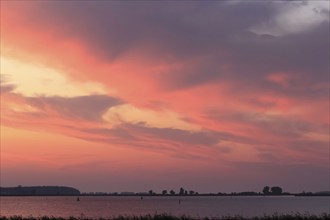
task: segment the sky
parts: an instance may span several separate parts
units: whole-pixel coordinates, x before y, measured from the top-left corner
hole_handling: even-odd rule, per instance
[[[328,190],[330,186],[329,111],[329,28],[329,1],[80,1],[1,1],[1,186],[59,185],[76,187],[83,192],[116,192],[131,191],[138,192],[185,189],[203,192],[220,192],[261,191],[264,186],[281,186],[284,191],[295,192]]]

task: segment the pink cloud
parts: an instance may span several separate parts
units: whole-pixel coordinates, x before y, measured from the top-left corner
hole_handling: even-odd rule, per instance
[[[267,81],[268,80],[285,88],[288,88],[289,86],[289,81],[290,79],[288,75],[284,73],[274,73],[276,74],[272,74],[267,77]]]

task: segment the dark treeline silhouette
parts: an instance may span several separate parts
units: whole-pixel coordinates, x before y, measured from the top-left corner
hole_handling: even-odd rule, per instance
[[[271,187],[265,186],[261,192],[247,191],[241,192],[221,193],[223,192],[213,193],[198,193],[197,191],[184,189],[182,186],[177,192],[172,189],[170,190],[165,189],[158,193],[150,189],[148,192],[141,192],[137,193],[131,192],[125,192],[117,193],[119,192],[109,193],[84,193],[81,195],[92,196],[98,195],[111,196],[330,196],[330,192],[326,191],[317,193],[305,192],[299,193],[295,193],[283,192],[282,188],[278,186]]]
[[[185,189],[182,186],[178,191],[172,190],[174,189],[169,190],[165,189],[158,193],[152,190],[145,192],[137,192],[139,193],[131,192],[114,192],[112,193],[100,192],[80,193],[80,191],[76,189],[71,187],[57,186],[19,186],[15,187],[0,187],[0,196],[68,196],[70,195],[75,196],[79,195],[84,196],[139,196],[143,199],[143,196],[330,196],[330,191],[325,191],[313,193],[311,192],[294,193],[284,192],[282,188],[278,186],[271,187],[267,186],[263,187],[262,192],[247,191],[226,193],[221,192],[215,193],[198,193],[197,191]]]
[[[50,196],[73,196],[80,195],[80,191],[76,189],[71,187],[59,186],[18,186],[16,187],[0,187],[0,195],[3,196],[39,196],[43,195]]]
[[[281,195],[283,192],[282,188],[277,186],[275,186],[270,188],[269,186],[265,186],[263,189],[263,194],[266,195]]]

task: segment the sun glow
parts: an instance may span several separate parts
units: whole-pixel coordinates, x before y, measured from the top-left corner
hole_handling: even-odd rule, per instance
[[[130,104],[125,104],[117,106],[111,108],[103,115],[103,119],[113,124],[119,124],[123,122],[136,124],[137,123],[145,123],[145,125],[150,127],[167,128],[173,128],[185,130],[196,131],[200,130],[199,126],[186,122],[177,113],[169,111],[164,111],[158,112],[151,110],[138,108]]]
[[[69,97],[93,94],[104,94],[107,92],[100,83],[91,82],[85,83],[71,81],[69,78],[65,77],[65,74],[58,71],[58,70],[48,67],[42,65],[38,63],[28,63],[15,59],[1,56],[1,74],[4,79],[15,86],[14,92],[22,94],[26,96],[60,96]]]

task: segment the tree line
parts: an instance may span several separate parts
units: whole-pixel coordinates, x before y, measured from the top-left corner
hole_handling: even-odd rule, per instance
[[[0,196],[39,196],[46,195],[53,196],[74,195],[97,196],[262,196],[281,195],[304,196],[330,196],[330,191],[324,191],[313,193],[304,191],[300,193],[294,193],[284,192],[282,188],[278,186],[264,186],[261,192],[247,191],[242,192],[220,193],[222,192],[214,193],[200,193],[194,190],[188,190],[181,187],[177,192],[173,189],[169,190],[165,189],[158,193],[152,190],[145,192],[136,193],[134,192],[116,192],[110,193],[100,192],[80,193],[80,191],[76,189],[71,187],[57,186],[18,186],[16,187],[0,187]]]
[[[107,193],[103,193],[99,192],[95,193],[82,193],[82,195],[93,196],[282,196],[288,195],[295,196],[330,196],[330,191],[316,192],[317,193],[308,192],[294,193],[284,192],[282,188],[278,186],[264,186],[261,192],[248,191],[238,192],[224,193],[220,192],[216,193],[200,193],[196,191],[192,190],[188,190],[181,187],[177,192],[173,189],[169,190],[166,189],[162,190],[158,193],[152,190],[145,192],[141,192],[137,193],[133,192],[125,192],[117,193],[119,192]]]
[[[250,196],[271,195],[293,195],[293,194],[285,192],[284,193],[282,188],[278,186],[268,187],[270,186],[265,186],[262,190],[262,192],[247,191],[241,192],[221,193],[223,192],[213,193],[200,193],[194,190],[188,190],[181,187],[177,192],[173,189],[169,190],[165,189],[161,191],[158,193],[152,190],[145,192],[136,193],[132,192],[125,192],[117,193],[119,192],[109,193],[87,193],[87,195],[106,195],[125,196],[129,196],[133,195],[142,196],[217,196],[215,195],[222,196]]]
[[[283,192],[282,188],[277,186],[275,186],[270,188],[269,186],[265,186],[263,189],[263,191],[262,191],[264,195],[281,195]]]

